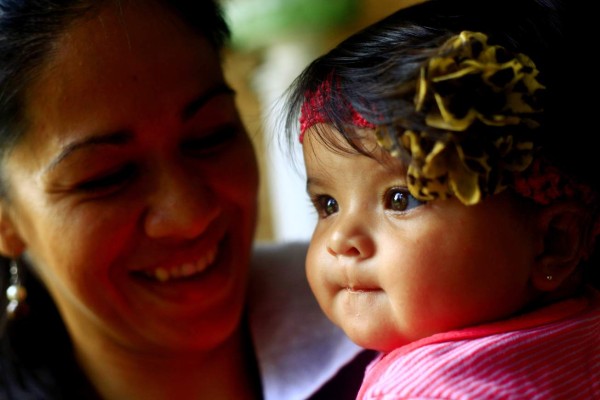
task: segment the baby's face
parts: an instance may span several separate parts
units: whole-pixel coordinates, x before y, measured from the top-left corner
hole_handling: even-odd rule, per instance
[[[535,232],[531,218],[524,218],[513,199],[507,194],[496,195],[475,206],[466,206],[454,199],[423,203],[411,196],[407,189],[405,168],[402,163],[377,148],[372,131],[361,141],[367,148],[374,149],[374,159],[363,155],[336,152],[320,141],[310,128],[304,138],[303,147],[307,173],[307,189],[319,216],[306,261],[308,281],[321,307],[330,319],[344,330],[352,340],[364,347],[387,351],[415,340],[434,334],[503,318],[522,308],[533,296],[530,275],[535,256]]]

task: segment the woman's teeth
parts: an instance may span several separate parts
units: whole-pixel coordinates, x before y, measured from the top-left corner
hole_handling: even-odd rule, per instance
[[[207,253],[201,258],[194,262],[188,262],[178,266],[169,269],[160,267],[151,271],[145,271],[146,275],[155,279],[161,282],[165,282],[174,279],[185,278],[204,271],[214,260],[217,252],[216,248]]]

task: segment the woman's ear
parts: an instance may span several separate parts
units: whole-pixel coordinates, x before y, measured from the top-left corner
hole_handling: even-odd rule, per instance
[[[16,230],[13,220],[8,211],[7,205],[2,201],[0,201],[0,254],[8,258],[17,258],[24,250],[25,244]]]
[[[590,221],[589,212],[581,205],[573,203],[559,203],[544,207],[538,215],[538,227],[540,234],[539,246],[534,267],[532,273],[532,282],[537,289],[543,291],[554,291],[563,285],[571,276],[586,254],[589,240]]]

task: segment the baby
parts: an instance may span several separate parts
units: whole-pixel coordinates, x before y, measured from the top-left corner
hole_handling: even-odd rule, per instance
[[[358,33],[309,65],[288,90],[287,133],[296,139],[298,115],[307,177],[307,191],[319,216],[305,263],[309,283],[324,313],[359,345],[382,352],[368,369],[358,398],[413,399],[588,399],[600,397],[600,301],[596,238],[600,232],[598,171],[593,158],[584,159],[593,138],[577,128],[579,116],[570,102],[577,89],[568,80],[568,71],[576,71],[565,54],[571,27],[563,23],[561,3],[529,0],[487,2],[431,0],[400,11]]]

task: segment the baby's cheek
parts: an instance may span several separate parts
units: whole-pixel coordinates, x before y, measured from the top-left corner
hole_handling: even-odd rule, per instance
[[[331,307],[331,303],[332,299],[335,294],[335,286],[332,281],[328,278],[327,269],[316,253],[312,245],[308,252],[306,262],[306,273],[309,284],[313,293],[323,310],[329,315],[329,311]]]

